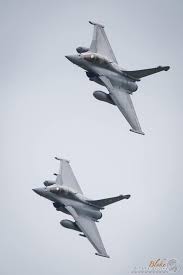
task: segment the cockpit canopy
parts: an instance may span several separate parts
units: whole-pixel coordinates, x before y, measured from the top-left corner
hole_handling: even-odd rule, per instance
[[[60,193],[65,194],[72,193],[76,194],[77,193],[73,191],[75,190],[71,190],[73,189],[66,186],[62,186],[56,185],[55,186],[51,186],[49,189],[50,192],[57,194],[62,194]]]
[[[103,56],[95,53],[85,53],[87,54],[83,54],[83,58],[86,60],[95,64],[104,65],[108,65],[106,64],[112,63],[110,60]]]
[[[58,186],[53,186],[55,187],[50,187],[49,191],[53,193],[57,194],[61,192],[62,192],[62,188]]]

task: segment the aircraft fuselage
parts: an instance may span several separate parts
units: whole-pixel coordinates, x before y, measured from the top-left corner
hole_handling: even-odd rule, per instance
[[[41,196],[53,202],[53,204],[56,209],[57,210],[70,215],[70,214],[65,207],[65,205],[73,206],[77,211],[79,215],[79,213],[90,217],[96,221],[102,217],[102,214],[98,208],[93,206],[89,204],[84,196],[80,194],[73,191],[72,189],[58,186],[57,185],[53,185],[53,186],[37,188],[36,188],[32,190]]]
[[[95,53],[87,52],[88,53],[65,56],[67,59],[76,65],[80,67],[85,70],[86,70],[88,76],[90,80],[95,82],[99,84],[99,85],[103,85],[102,81],[97,77],[100,76],[106,76],[115,87],[120,87],[128,91],[131,93],[135,92],[138,88],[137,84],[136,84],[135,80],[129,78],[129,77],[125,76],[125,71],[117,64],[100,55]]]

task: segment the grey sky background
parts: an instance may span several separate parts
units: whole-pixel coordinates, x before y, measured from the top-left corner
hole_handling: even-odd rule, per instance
[[[1,215],[0,238],[0,271],[1,275],[64,274],[98,274],[130,274],[135,266],[146,266],[151,259],[175,258],[183,261],[182,182],[182,145],[183,133],[182,118],[183,112],[182,103],[183,99],[182,82],[182,25],[183,1],[144,1],[55,1],[4,1],[0,0],[0,35],[1,39],[0,54],[0,119],[1,129],[0,142],[1,188],[0,197]],[[96,84],[88,81],[83,71],[69,62],[64,56],[75,52],[76,46],[90,46],[93,29],[87,20],[92,20],[103,24],[119,64],[126,69],[139,69],[162,65],[170,65],[172,70],[145,78],[139,83],[139,89],[132,97],[142,128],[146,135],[142,136],[129,132],[129,126],[118,110],[112,106],[96,100],[92,95],[93,91],[101,88]],[[67,216],[55,211],[51,203],[32,192],[32,188],[39,187],[45,179],[54,179],[53,173],[58,171],[58,163],[52,159],[56,155],[70,159],[73,170],[86,196],[94,199],[123,194],[131,194],[131,199],[107,207],[103,213],[103,218],[98,225],[105,247],[112,259],[107,259],[95,256],[93,248],[90,243],[73,231],[64,229],[58,222]]]

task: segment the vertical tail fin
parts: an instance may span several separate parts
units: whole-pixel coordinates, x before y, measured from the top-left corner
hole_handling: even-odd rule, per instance
[[[155,68],[153,68],[140,70],[130,71],[123,71],[126,75],[134,79],[135,80],[140,80],[142,78],[150,75],[156,73],[163,71],[167,71],[171,68],[168,66],[159,66]]]
[[[88,200],[88,202],[92,204],[92,205],[102,209],[103,208],[108,205],[124,199],[129,199],[130,197],[130,195],[120,195],[118,196],[109,198],[98,200]]]

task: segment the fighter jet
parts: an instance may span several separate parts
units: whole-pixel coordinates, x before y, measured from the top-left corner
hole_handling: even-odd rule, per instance
[[[56,157],[60,162],[59,174],[53,174],[56,175],[56,181],[44,181],[44,187],[38,188],[33,189],[34,192],[43,197],[53,202],[53,205],[57,210],[72,216],[75,221],[64,219],[60,223],[63,227],[74,230],[80,232],[80,236],[88,238],[88,239],[96,250],[97,251],[96,255],[104,257],[109,257],[105,249],[97,228],[96,223],[102,216],[101,210],[103,210],[105,206],[124,199],[129,199],[131,195],[121,195],[114,197],[98,200],[92,200],[85,197],[74,175],[68,160],[62,159]]]
[[[66,58],[73,63],[84,69],[89,80],[93,81],[97,83],[106,87],[109,93],[105,93],[101,91],[95,91],[93,94],[96,99],[112,104],[117,106],[128,122],[132,128],[131,127],[130,131],[140,134],[144,135],[141,129],[130,95],[138,89],[137,83],[142,78],[152,74],[157,73],[161,71],[168,71],[170,67],[168,66],[159,66],[155,68],[146,69],[140,70],[129,71],[122,68],[118,65],[117,61],[104,30],[104,26],[100,24],[93,22],[89,21],[90,24],[94,25],[94,29],[93,36],[91,44],[89,48],[85,47],[77,47],[76,50],[79,53],[76,55],[67,55]]]

